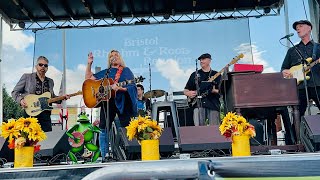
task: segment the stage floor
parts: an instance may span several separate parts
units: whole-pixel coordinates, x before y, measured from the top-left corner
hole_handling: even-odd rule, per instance
[[[314,179],[312,178],[320,179],[320,173],[319,169],[320,165],[320,153],[302,153],[298,154],[264,155],[245,157],[222,157],[202,158],[180,159],[172,159],[156,161],[137,161],[115,162],[83,164],[44,166],[36,166],[32,168],[0,168],[0,179],[81,179],[93,172],[97,171],[88,178],[91,180],[103,177],[103,179],[136,179],[141,179],[141,177],[148,179],[158,179],[168,179],[170,174],[174,177],[179,177],[179,179],[192,178],[197,178],[199,174],[198,162],[208,162],[216,175],[225,178],[257,178],[266,177],[273,178],[278,177],[295,178],[300,177],[304,179]],[[168,176],[161,175],[160,177],[155,177],[164,173]]]

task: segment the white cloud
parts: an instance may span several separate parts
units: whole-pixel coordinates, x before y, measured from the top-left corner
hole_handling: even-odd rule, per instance
[[[9,46],[13,47],[15,50],[19,51],[23,51],[28,47],[34,43],[34,38],[32,35],[28,35],[22,31],[10,31],[10,28],[8,24],[4,23],[3,24],[3,36],[4,34],[3,41],[3,45],[6,46],[6,45]]]
[[[272,67],[269,64],[264,58],[263,60],[262,54],[266,52],[267,51],[259,51],[257,46],[253,44],[251,45],[248,43],[243,43],[245,44],[241,44],[236,48],[235,49],[239,54],[242,53],[244,54],[244,58],[242,60],[241,58],[241,63],[245,63],[252,64],[252,57],[254,61],[254,64],[260,64],[264,66],[264,71],[262,72],[267,73],[276,72],[276,70]],[[251,48],[252,46],[252,49]],[[252,51],[252,54],[251,52]]]
[[[170,86],[170,88],[174,91],[180,91],[184,89],[185,85],[187,82],[190,75],[193,71],[194,70],[190,69],[182,70],[179,65],[177,61],[173,59],[164,60],[162,59],[158,59],[155,66],[158,71],[160,72],[162,76],[169,80]]]
[[[34,39],[32,35],[28,35],[22,31],[10,31],[9,26],[5,23],[3,23],[3,39],[1,79],[6,88],[8,93],[10,94],[16,84],[24,73],[31,73],[33,69],[33,57],[31,53],[26,51],[28,47],[33,45]],[[82,89],[82,84],[84,80],[85,65],[79,65],[74,69],[66,69],[67,77],[67,93],[73,93],[78,91]],[[62,73],[63,72],[52,66],[49,66],[49,69],[46,75],[54,80],[55,85],[54,88],[54,92],[58,95],[61,83],[62,77]],[[82,95],[74,97],[67,101],[67,105],[75,105],[80,106],[80,102],[82,99]]]
[[[85,69],[85,65],[78,65],[78,66],[75,70],[69,69],[66,70],[67,79],[66,92],[68,94],[74,93],[82,90],[82,84],[84,80]],[[14,74],[14,76],[7,76],[4,78],[4,82],[8,93],[12,93],[11,92],[23,73],[31,73],[32,67],[33,66],[28,67],[10,70],[11,75],[12,74]],[[62,73],[64,73],[53,66],[49,66],[49,69],[45,76],[52,78],[54,82],[54,91],[56,95],[59,95],[60,85],[61,87]],[[67,105],[71,105],[79,107],[83,105],[82,95],[72,97],[67,101]],[[5,71],[7,73],[10,71]]]
[[[189,69],[183,70],[179,65],[177,60],[171,59],[163,60],[165,59],[158,59],[156,62],[155,66],[157,70],[158,71],[159,71],[164,78],[168,79],[170,86],[170,88],[174,91],[179,91],[183,90],[188,79],[190,75],[194,70],[193,69]],[[259,51],[257,46],[256,45],[252,45],[252,50],[250,44],[245,43],[247,44],[243,44],[239,45],[235,50],[239,53],[243,53],[245,58],[241,59],[241,63],[245,63],[252,64],[252,56],[255,64],[262,64],[264,67],[264,73],[276,72],[273,67],[272,68],[264,58],[263,60],[262,54],[266,52],[264,51]]]
[[[3,83],[6,88],[7,92],[10,94],[16,84],[24,73],[31,73],[33,68],[32,56],[31,54],[24,51],[18,51],[14,48],[12,46],[4,45],[2,51],[2,58],[1,75],[2,85]]]
[[[85,71],[85,65],[78,65],[76,69],[67,69],[66,72],[66,93],[68,94],[75,93],[81,90],[82,90],[82,85],[84,81]],[[63,72],[59,70],[52,66],[49,66],[49,69],[46,75],[47,76],[53,79],[54,83],[55,83],[54,90],[55,94],[59,96],[59,92],[61,84],[62,76]],[[67,102],[67,105],[74,105],[78,107],[83,106],[82,95],[78,95],[80,96],[75,96],[70,98]]]

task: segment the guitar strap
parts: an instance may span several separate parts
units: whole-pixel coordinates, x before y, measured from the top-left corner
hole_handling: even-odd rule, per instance
[[[121,66],[120,65],[117,71],[115,76],[114,83],[118,83],[119,80],[123,70],[123,67]]]
[[[314,44],[313,49],[312,56],[312,60],[316,60],[317,59],[316,55],[316,52],[318,44],[319,43],[313,42],[313,46]]]

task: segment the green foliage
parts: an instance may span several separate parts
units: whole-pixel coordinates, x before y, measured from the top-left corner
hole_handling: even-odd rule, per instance
[[[222,121],[225,116],[225,106],[224,102],[222,98],[220,98],[220,120]]]
[[[23,116],[23,110],[18,103],[16,103],[13,99],[8,93],[4,85],[2,90],[3,92],[3,122],[5,122],[9,121],[7,120],[12,118],[17,119]]]

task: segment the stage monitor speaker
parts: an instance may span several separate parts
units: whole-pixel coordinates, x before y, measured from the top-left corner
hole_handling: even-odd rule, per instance
[[[310,115],[308,116],[303,116],[301,123],[300,129],[301,135],[301,141],[304,145],[307,152],[311,152],[320,151],[320,115]]]
[[[230,149],[231,147],[231,141],[226,138],[220,134],[219,127],[220,126],[215,125],[213,126],[193,126],[179,127],[180,139],[180,141],[179,146],[182,152],[191,151],[203,150],[218,149]]]
[[[55,130],[57,131],[47,132],[46,131],[47,139],[38,143],[41,145],[40,150],[38,153],[43,157],[52,157],[58,154],[62,153],[67,154],[71,147],[68,142],[68,137],[65,130]]]
[[[168,128],[164,128],[164,129],[161,136],[160,137],[159,142],[160,148],[159,146],[160,153],[165,152],[173,152],[174,150],[174,142],[171,128],[169,126]],[[124,147],[125,152],[130,153],[134,153],[141,152],[141,147],[138,143],[136,139],[134,139],[131,141],[128,140],[126,135],[127,131],[125,128],[120,128],[120,137]]]
[[[0,138],[0,158],[3,158],[7,160],[7,162],[13,162],[14,160],[14,151],[13,149],[9,149],[8,146],[8,141],[5,139],[1,137]],[[1,161],[0,163],[1,165]]]

